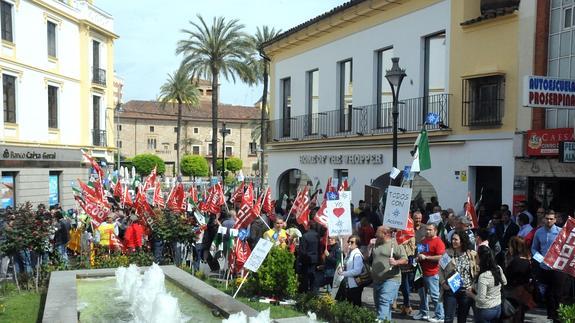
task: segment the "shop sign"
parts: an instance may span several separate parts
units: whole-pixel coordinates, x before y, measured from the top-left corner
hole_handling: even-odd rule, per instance
[[[561,141],[559,145],[559,160],[560,162],[569,163],[575,163],[575,141]]]
[[[349,154],[331,155],[314,154],[310,155],[300,155],[300,164],[335,164],[337,165],[342,164],[383,164],[383,154]]]
[[[527,131],[527,156],[555,156],[559,155],[559,142],[571,140],[575,140],[573,128],[559,128],[555,129],[533,130]]]
[[[527,107],[542,108],[551,108],[555,109],[560,108],[564,108],[571,109],[575,108],[575,80],[567,79],[560,79],[541,76],[526,76],[524,80],[523,101],[523,106]]]
[[[0,146],[0,160],[10,161],[8,160],[33,161],[70,161],[81,162],[82,158],[80,149],[74,150],[54,149],[38,148],[5,146]]]

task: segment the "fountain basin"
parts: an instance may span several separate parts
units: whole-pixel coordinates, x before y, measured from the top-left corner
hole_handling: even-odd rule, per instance
[[[50,323],[74,323],[78,322],[78,294],[77,279],[91,278],[114,277],[116,268],[109,269],[102,269],[63,271],[52,272],[50,279],[43,316],[43,322]],[[235,313],[243,312],[249,316],[255,316],[259,313],[250,307],[240,302],[182,270],[174,266],[161,266],[167,280],[194,297],[211,309],[216,309],[226,318]],[[142,267],[142,271],[148,268]],[[199,322],[192,318],[192,321]]]

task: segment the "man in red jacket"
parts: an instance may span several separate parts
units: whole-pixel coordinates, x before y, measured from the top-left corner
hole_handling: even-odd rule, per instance
[[[126,230],[124,237],[125,246],[129,252],[133,252],[142,247],[143,241],[144,227],[137,222],[138,219],[136,215],[130,215],[130,223]]]

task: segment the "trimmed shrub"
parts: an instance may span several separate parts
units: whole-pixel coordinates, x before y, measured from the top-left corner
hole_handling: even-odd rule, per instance
[[[163,174],[165,171],[165,163],[161,158],[156,155],[152,154],[140,154],[135,156],[132,160],[132,164],[136,169],[136,170],[140,175],[145,176],[149,175],[156,165],[158,174]]]
[[[229,171],[235,173],[242,169],[243,165],[243,161],[239,158],[235,157],[228,157],[230,158],[226,158],[225,163],[226,169],[224,170]],[[216,162],[216,166],[218,170],[222,171],[222,161],[223,160],[219,159]]]
[[[181,161],[180,167],[183,175],[186,176],[203,177],[208,176],[209,172],[209,166],[208,162],[204,157],[196,155],[184,155]]]
[[[272,297],[280,299],[291,298],[295,297],[297,290],[297,278],[293,264],[296,258],[289,251],[278,247],[273,247],[262,264],[258,271],[252,274],[245,283],[246,293],[256,295],[267,297]]]

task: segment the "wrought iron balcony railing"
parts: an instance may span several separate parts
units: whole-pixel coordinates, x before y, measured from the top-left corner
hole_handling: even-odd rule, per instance
[[[107,135],[106,130],[94,129],[92,131],[92,142],[93,146],[98,146],[103,147],[107,146]]]
[[[106,70],[99,68],[94,67],[92,72],[92,83],[102,85],[106,85]]]
[[[344,109],[330,110],[312,114],[301,115],[284,119],[270,120],[268,124],[268,142],[311,140],[339,137],[347,137],[382,134],[391,134],[393,130],[393,123],[392,112],[393,106],[392,101],[380,104],[361,106],[349,106]],[[431,96],[400,100],[399,106],[398,127],[399,132],[419,132],[424,124],[426,115],[431,112],[440,116],[441,125],[428,125],[427,130],[443,128],[448,123],[450,94],[438,94]]]

